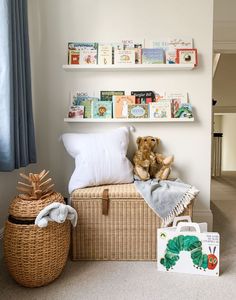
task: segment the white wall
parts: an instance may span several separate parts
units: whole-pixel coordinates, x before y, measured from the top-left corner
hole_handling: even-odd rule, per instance
[[[69,91],[73,89],[95,92],[108,89],[143,90],[179,90],[188,91],[193,105],[196,119],[194,123],[179,123],[137,124],[129,152],[132,156],[136,136],[149,134],[160,137],[163,144],[162,149],[165,154],[175,154],[175,164],[174,173],[185,181],[198,187],[201,192],[195,209],[209,212],[210,202],[211,112],[212,49],[213,13],[213,1],[175,0],[124,1],[94,0],[87,1],[83,0],[29,0],[29,20],[30,28],[33,87],[36,115],[36,133],[40,166],[50,169],[59,191],[66,193],[68,180],[73,170],[73,161],[67,155],[58,139],[62,132],[96,132],[109,130],[121,125],[110,124],[100,125],[88,124],[64,124],[63,119],[67,113]],[[138,39],[142,38],[151,39],[174,36],[188,36],[193,37],[199,52],[199,66],[196,70],[189,72],[180,71],[170,72],[97,72],[69,73],[62,70],[62,64],[67,63],[67,41],[115,41],[126,38]]]

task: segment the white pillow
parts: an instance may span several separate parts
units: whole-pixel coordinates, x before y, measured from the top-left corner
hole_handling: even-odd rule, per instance
[[[75,169],[69,181],[69,193],[78,188],[108,184],[128,183],[133,182],[133,166],[126,156],[129,142],[129,129],[125,127],[122,127],[107,133],[85,134],[67,133],[62,135],[62,140],[67,151],[75,160]]]

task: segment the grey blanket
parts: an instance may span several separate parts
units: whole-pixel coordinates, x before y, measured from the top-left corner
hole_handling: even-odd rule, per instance
[[[170,224],[176,216],[182,213],[187,206],[196,196],[199,192],[196,188],[188,184],[183,183],[180,179],[170,180],[161,180],[153,179],[146,181],[139,180],[136,176],[134,183],[137,190],[141,195],[147,203],[152,210],[162,219],[162,226],[166,226]]]

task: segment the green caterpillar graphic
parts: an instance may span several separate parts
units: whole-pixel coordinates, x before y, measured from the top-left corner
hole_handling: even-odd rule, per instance
[[[215,253],[216,247],[213,248],[213,254],[209,246],[210,254],[208,255],[202,253],[202,242],[195,236],[194,236],[186,235],[188,236],[180,235],[168,241],[166,250],[164,258],[160,258],[160,263],[168,270],[174,266],[179,259],[179,253],[182,251],[191,251],[191,258],[193,262],[194,267],[199,268],[205,270],[207,269],[212,270],[217,266],[218,260],[214,253]]]

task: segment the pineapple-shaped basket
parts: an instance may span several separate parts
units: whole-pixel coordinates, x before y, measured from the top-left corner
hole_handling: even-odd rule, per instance
[[[54,202],[64,203],[64,199],[61,194],[53,191],[53,186],[51,178],[45,179],[49,172],[43,171],[39,174],[34,174],[30,173],[29,175],[19,174],[26,182],[18,182],[18,190],[23,193],[13,199],[9,209],[9,217],[5,224],[4,237],[4,257],[9,271],[13,278],[21,285],[29,287],[37,287],[45,285],[51,282],[60,275],[66,263],[68,255],[70,242],[70,224],[68,220],[63,223],[49,222],[47,227],[41,228],[33,224],[35,219],[40,211],[48,205]]]

